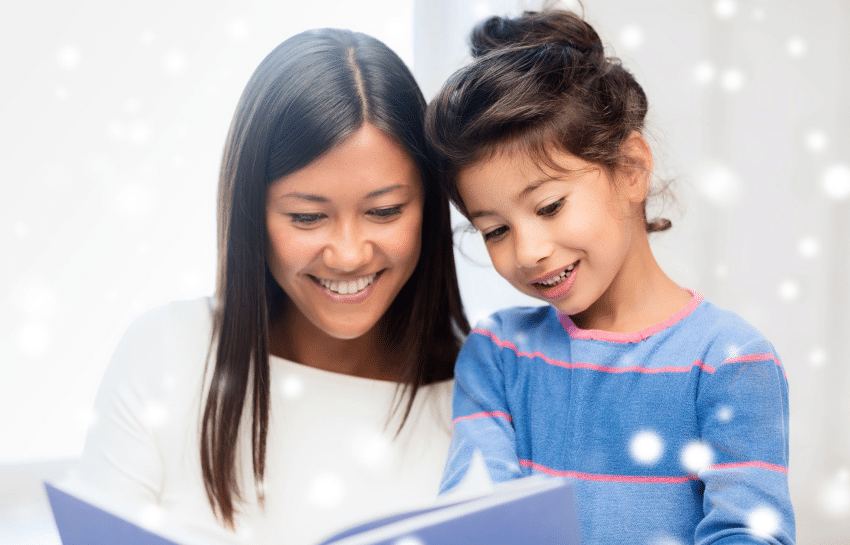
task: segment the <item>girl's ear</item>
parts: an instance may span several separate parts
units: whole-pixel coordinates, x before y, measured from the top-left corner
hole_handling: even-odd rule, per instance
[[[632,131],[621,146],[621,151],[625,164],[620,170],[620,189],[632,202],[641,203],[646,200],[651,182],[653,169],[653,158],[651,148],[642,135],[636,131]]]

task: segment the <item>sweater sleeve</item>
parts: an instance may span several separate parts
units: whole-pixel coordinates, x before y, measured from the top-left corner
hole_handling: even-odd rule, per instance
[[[493,482],[499,482],[522,476],[517,456],[515,432],[505,393],[505,381],[502,367],[501,348],[494,342],[489,331],[482,328],[476,328],[469,335],[458,357],[455,372],[455,387],[453,397],[453,434],[448,457],[440,488],[441,493],[448,491],[457,485],[464,477],[476,451],[480,451]]]
[[[780,361],[771,345],[766,340],[758,340],[738,349],[733,357],[706,362],[713,371],[704,375],[697,400],[702,446],[707,446],[711,461],[697,473],[705,486],[703,498],[704,517],[696,529],[695,544],[760,543],[789,545],[795,542],[795,525],[787,478],[789,445],[788,424],[789,411],[787,379]]]

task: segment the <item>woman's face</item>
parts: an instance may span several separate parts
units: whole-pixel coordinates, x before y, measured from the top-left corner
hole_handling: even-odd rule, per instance
[[[365,124],[342,143],[305,167],[273,182],[267,191],[266,222],[269,237],[268,266],[273,276],[294,304],[290,312],[299,312],[314,326],[329,336],[339,339],[355,339],[370,331],[385,313],[416,267],[420,256],[424,190],[417,165],[401,146],[371,124]]]

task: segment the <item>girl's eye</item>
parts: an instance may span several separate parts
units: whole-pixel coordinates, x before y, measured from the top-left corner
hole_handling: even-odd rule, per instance
[[[289,215],[292,223],[298,224],[306,226],[312,225],[316,223],[325,217],[325,215],[320,213],[291,213],[287,215]]]
[[[508,227],[504,226],[501,226],[486,233],[483,233],[483,237],[485,242],[497,241],[508,231]]]
[[[565,200],[562,198],[542,208],[537,211],[537,215],[542,216],[549,216],[553,215],[559,211],[563,205]]]
[[[402,205],[389,207],[372,209],[366,213],[378,219],[388,219],[398,215],[402,212]]]

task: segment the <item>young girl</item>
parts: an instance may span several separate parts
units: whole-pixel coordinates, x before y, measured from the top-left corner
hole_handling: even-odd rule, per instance
[[[473,63],[453,75],[427,110],[426,133],[441,157],[445,183],[456,205],[482,234],[495,269],[519,290],[550,304],[539,308],[513,308],[498,312],[474,328],[457,361],[454,401],[454,433],[441,490],[449,490],[463,478],[475,451],[480,451],[494,480],[506,480],[537,472],[576,479],[582,544],[793,543],[794,521],[787,481],[788,447],[788,399],[785,372],[771,344],[741,317],[718,308],[670,279],[654,260],[647,234],[669,228],[669,220],[647,221],[645,205],[653,169],[652,153],[641,133],[648,102],[639,84],[615,59],[605,57],[599,35],[576,14],[555,10],[527,14],[515,19],[492,17],[472,32]]]
[[[338,528],[434,498],[450,440],[450,397],[453,366],[468,326],[462,312],[454,267],[448,200],[438,184],[423,132],[425,102],[413,77],[398,56],[375,38],[344,30],[323,29],[305,32],[286,40],[261,62],[243,92],[226,142],[219,186],[219,270],[216,298],[176,302],[141,316],[124,336],[103,379],[74,489],[85,497],[183,542],[311,545]]]

